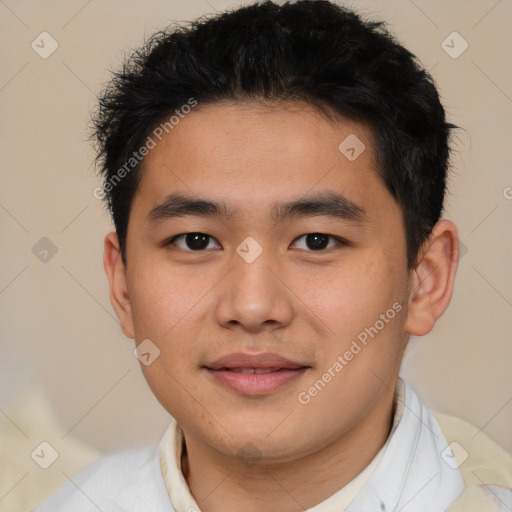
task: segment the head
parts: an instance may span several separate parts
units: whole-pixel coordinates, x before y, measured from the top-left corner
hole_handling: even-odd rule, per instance
[[[264,459],[292,460],[326,446],[377,414],[388,412],[407,337],[429,332],[450,301],[457,260],[457,234],[454,224],[441,219],[448,162],[450,128],[432,79],[411,53],[398,44],[381,23],[364,21],[354,13],[325,0],[306,0],[280,5],[268,1],[157,33],[131,57],[103,94],[94,120],[100,169],[105,181],[102,194],[112,215],[116,230],[105,238],[105,266],[110,283],[111,299],[124,333],[138,344],[149,339],[157,358],[142,367],[148,383],[163,406],[177,419],[188,435],[226,455],[236,455],[248,442],[257,447]],[[238,369],[252,366],[281,371],[281,377],[234,377]]]

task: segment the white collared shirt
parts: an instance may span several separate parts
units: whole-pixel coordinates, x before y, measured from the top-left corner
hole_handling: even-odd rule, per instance
[[[321,503],[308,510],[308,512],[376,512],[380,511],[413,512],[444,512],[448,507],[462,492],[464,485],[460,471],[445,462],[447,443],[436,420],[410,387],[399,378],[397,385],[395,413],[391,432],[385,444],[371,462],[358,476],[337,492]],[[200,508],[193,497],[181,470],[181,456],[183,445],[183,431],[173,419],[159,446],[129,451],[105,457],[84,469],[47,502],[38,508],[35,512],[97,512],[98,508],[103,512],[200,512]]]

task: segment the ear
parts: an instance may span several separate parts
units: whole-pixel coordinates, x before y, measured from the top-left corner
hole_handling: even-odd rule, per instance
[[[126,273],[126,269],[122,260],[120,247],[117,235],[114,231],[105,236],[104,245],[104,268],[109,281],[111,303],[120,322],[121,328],[124,334],[129,338],[135,339],[131,303],[128,293]]]
[[[454,281],[458,263],[459,253],[459,248],[457,228],[450,220],[440,220],[434,227],[431,234],[420,252],[417,264],[411,275],[408,314],[404,330],[409,334],[419,336],[424,335],[431,331],[437,320],[447,308],[452,296]]]

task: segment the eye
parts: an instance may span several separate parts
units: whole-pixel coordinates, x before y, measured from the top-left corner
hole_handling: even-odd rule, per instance
[[[183,250],[189,252],[200,252],[208,249],[209,243],[214,240],[217,244],[217,248],[221,248],[218,242],[212,236],[199,232],[193,232],[177,235],[171,238],[165,245],[174,245]],[[305,249],[310,251],[319,252],[338,246],[349,245],[344,239],[331,235],[320,233],[310,233],[297,238],[292,245],[296,245],[302,238],[305,242],[305,247],[297,247],[300,249]]]
[[[336,244],[341,245],[347,245],[347,242],[341,238],[331,235],[320,233],[312,233],[301,236],[294,241],[295,245],[299,240],[304,239],[306,247],[299,247],[299,249],[309,249],[312,251],[321,251],[332,248],[333,245],[329,246],[329,242],[330,240],[334,242],[334,247]]]
[[[181,249],[190,252],[197,252],[202,251],[208,247],[210,240],[215,240],[214,238],[206,234],[197,232],[191,232],[193,233],[188,233],[177,235],[170,239],[165,245],[175,245]],[[179,241],[183,243],[175,243]]]

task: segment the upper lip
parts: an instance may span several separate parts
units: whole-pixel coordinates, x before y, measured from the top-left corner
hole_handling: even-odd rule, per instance
[[[216,370],[227,368],[243,368],[252,369],[261,368],[284,369],[296,369],[308,366],[301,363],[284,357],[274,353],[249,354],[245,353],[232,353],[223,356],[216,360],[204,366],[209,369]]]

